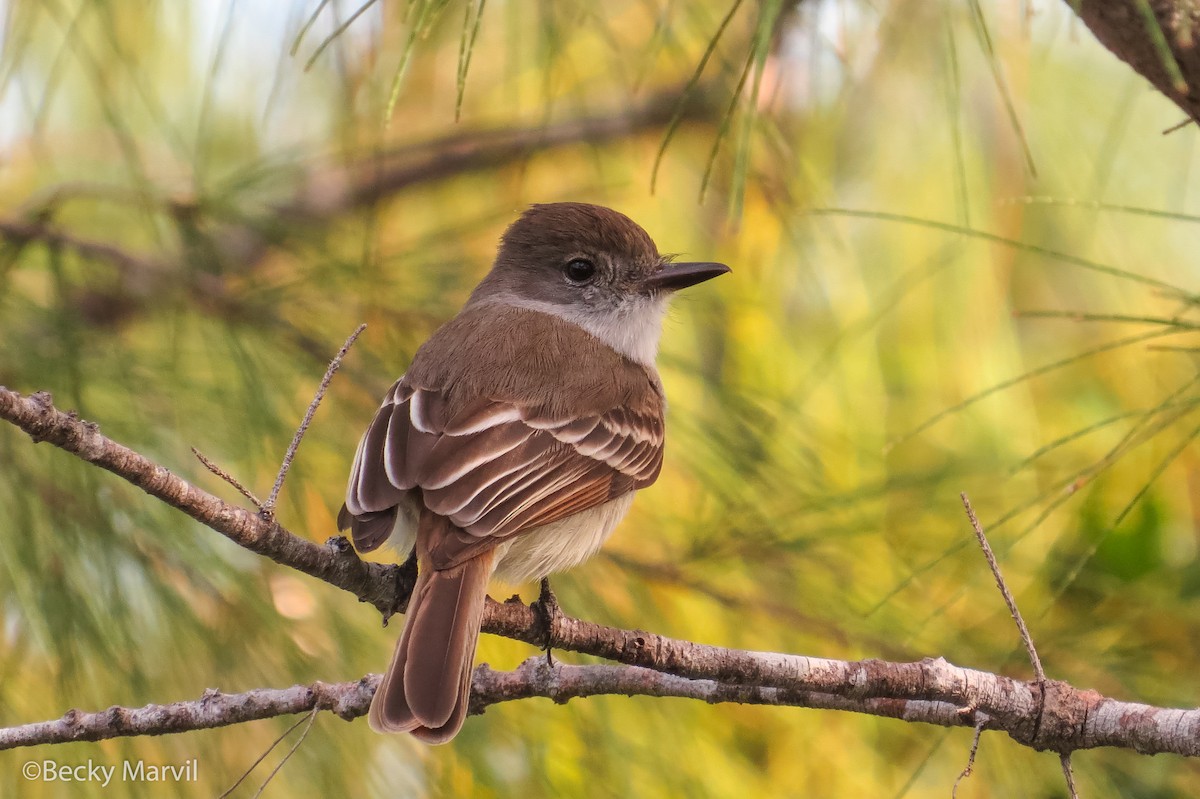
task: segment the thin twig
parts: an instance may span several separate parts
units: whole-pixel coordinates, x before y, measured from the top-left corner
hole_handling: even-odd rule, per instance
[[[957,795],[957,790],[961,781],[969,777],[972,773],[981,739],[981,734],[985,727],[988,720],[988,715],[981,713],[976,713],[976,720],[972,742],[969,753],[968,761],[964,769],[956,779],[952,787],[952,799],[956,799]]]
[[[321,708],[315,703],[311,711],[288,727],[239,777],[235,783],[218,796],[218,799],[227,799],[253,771],[270,753],[280,743],[293,731],[307,720],[310,724],[313,717]],[[263,785],[270,780],[269,776]]]
[[[1000,571],[997,561],[984,532],[976,516],[966,493],[962,492],[960,497],[981,548],[1012,618],[1016,624],[1021,638],[1033,666],[1036,677],[1039,682],[1045,682],[1046,676],[1027,627],[1019,611],[1015,601]]]
[[[1196,119],[1188,118],[1167,128],[1162,131],[1162,135],[1168,135],[1196,122]]]
[[[191,450],[198,459],[208,470],[228,483],[237,490],[252,503],[257,508],[261,510],[264,504],[248,489],[235,478],[223,469],[210,460],[197,449],[193,446]]]
[[[286,452],[275,482],[266,503],[260,506],[260,511],[264,518],[269,519],[273,518],[277,499],[287,474],[290,469],[298,447],[334,375],[339,368],[350,347],[367,327],[365,323],[360,325],[349,337],[329,365],[314,397]]]
[[[1060,762],[1067,785],[1070,799],[1079,799],[1079,795],[1076,789],[1073,773],[1070,754],[1062,754],[1060,757]]]
[[[254,795],[253,799],[258,799],[265,790],[269,783],[277,774],[286,763],[295,753],[304,741],[311,730],[319,711],[319,707],[314,707],[307,717],[307,725],[297,740],[285,755],[269,774]],[[297,726],[293,725],[292,729]]]

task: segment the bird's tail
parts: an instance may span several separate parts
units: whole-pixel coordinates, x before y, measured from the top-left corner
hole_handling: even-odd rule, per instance
[[[494,553],[490,550],[449,569],[434,570],[422,552],[425,536],[418,535],[418,577],[409,604],[404,627],[392,660],[373,698],[368,717],[371,728],[378,732],[409,732],[426,743],[438,744],[447,742],[457,734],[465,719],[469,697],[472,669],[488,585],[493,569]],[[423,513],[422,527],[438,518]]]

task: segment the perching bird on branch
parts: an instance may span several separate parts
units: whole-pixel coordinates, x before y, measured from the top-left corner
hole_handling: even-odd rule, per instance
[[[363,552],[374,550],[390,538],[403,553],[415,546],[418,574],[400,641],[370,708],[369,723],[379,732],[409,732],[429,743],[446,743],[461,729],[467,710],[473,661],[488,585],[493,576],[509,584],[538,579],[581,563],[597,551],[629,509],[635,492],[652,484],[660,473],[664,440],[664,393],[654,365],[666,304],[673,292],[730,271],[720,263],[678,263],[660,254],[647,232],[623,214],[594,204],[560,203],[532,206],[504,233],[494,265],[458,314],[419,349],[409,370],[392,386],[358,446],[338,524]]]

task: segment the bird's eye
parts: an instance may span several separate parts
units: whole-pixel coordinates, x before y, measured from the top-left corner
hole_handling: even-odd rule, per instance
[[[576,258],[566,264],[563,270],[567,280],[574,284],[580,285],[588,283],[594,278],[596,271],[595,265],[589,260]]]

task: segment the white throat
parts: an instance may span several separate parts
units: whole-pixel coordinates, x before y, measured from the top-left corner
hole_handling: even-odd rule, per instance
[[[506,292],[492,297],[486,301],[549,314],[581,328],[614,350],[643,365],[654,368],[668,296],[664,294],[646,298],[630,299],[620,307],[607,311],[582,310],[540,300],[524,298]]]

